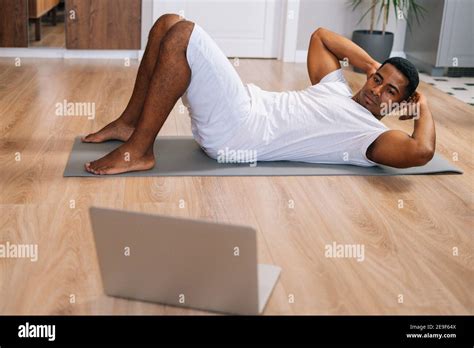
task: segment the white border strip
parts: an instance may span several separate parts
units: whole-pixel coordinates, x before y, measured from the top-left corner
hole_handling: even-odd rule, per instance
[[[85,59],[89,58],[92,59],[123,59],[127,58],[134,59],[138,59],[139,55],[139,50],[64,50],[64,58],[67,59],[73,58]]]
[[[76,59],[123,59],[127,58],[132,59],[139,59],[141,54],[141,50],[71,50],[60,48],[0,48],[0,57],[41,58],[53,58]]]
[[[308,51],[306,50],[297,50],[295,54],[295,63],[306,63],[307,61],[307,57]],[[399,57],[406,58],[406,55],[404,51],[392,51],[390,55],[390,57]]]
[[[43,58],[63,58],[63,49],[46,49],[41,48],[37,49],[27,48],[0,48],[0,57],[12,57],[16,58],[19,57],[24,58],[22,57]]]

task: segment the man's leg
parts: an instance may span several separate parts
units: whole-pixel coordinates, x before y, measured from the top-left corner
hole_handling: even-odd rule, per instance
[[[96,133],[90,134],[82,139],[85,142],[101,142],[112,139],[126,141],[131,135],[141,114],[151,78],[156,64],[160,49],[161,41],[168,31],[177,23],[185,19],[175,14],[165,14],[157,20],[150,31],[146,49],[142,60],[140,64],[133,92],[129,102],[126,108],[120,117],[107,125]]]
[[[186,92],[191,80],[191,70],[188,64],[186,56],[187,46],[194,26],[193,22],[183,20],[173,26],[162,40],[158,57],[145,99],[141,116],[131,137],[121,146],[107,155],[100,159],[85,165],[86,170],[95,174],[116,174],[125,172],[151,169],[155,163],[153,151],[153,147],[156,136],[179,98]]]

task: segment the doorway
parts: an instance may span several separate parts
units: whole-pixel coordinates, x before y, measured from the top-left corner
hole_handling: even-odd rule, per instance
[[[205,29],[228,57],[253,58],[278,58],[282,35],[282,17],[284,1],[280,0],[155,0],[153,6],[153,20],[155,21],[164,13],[177,13],[188,19],[197,23]]]

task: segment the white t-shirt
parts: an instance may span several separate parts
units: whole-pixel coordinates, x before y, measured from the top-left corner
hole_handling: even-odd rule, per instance
[[[251,151],[256,154],[257,161],[270,161],[287,160],[314,163],[347,164],[362,166],[373,166],[377,164],[366,157],[366,150],[378,136],[389,129],[372,115],[370,111],[351,99],[353,94],[344,77],[341,68],[328,74],[317,84],[302,90],[296,91],[274,92],[266,91],[253,84],[246,84],[252,102],[251,111],[228,146],[235,149]]]

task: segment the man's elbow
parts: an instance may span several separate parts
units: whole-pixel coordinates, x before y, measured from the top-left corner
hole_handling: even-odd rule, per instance
[[[423,166],[430,162],[434,156],[435,151],[433,150],[435,149],[423,149],[418,152],[414,160],[413,166]]]
[[[430,162],[434,156],[434,151],[427,149],[422,150],[424,151],[419,151],[401,161],[398,161],[395,163],[388,164],[389,166],[400,169],[407,169],[407,168],[423,166]]]
[[[429,162],[433,159],[435,152],[435,151],[430,149],[428,150],[427,150],[420,155],[421,159],[423,163],[423,165],[427,164]]]

